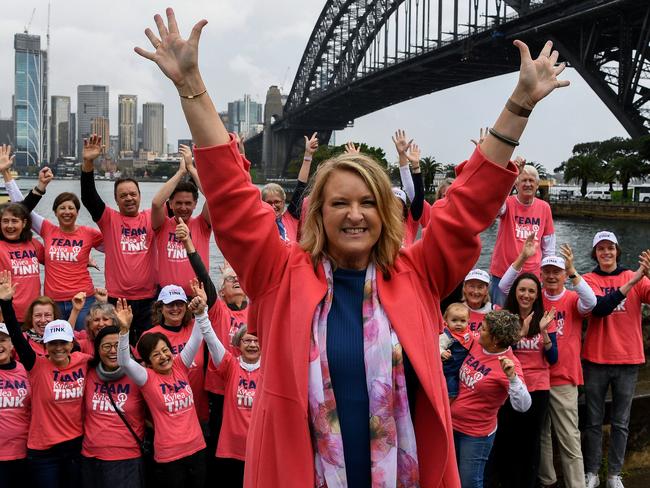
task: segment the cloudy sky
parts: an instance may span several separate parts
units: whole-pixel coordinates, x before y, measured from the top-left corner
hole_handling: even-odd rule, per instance
[[[164,102],[169,143],[189,136],[175,90],[154,65],[133,52],[133,46],[151,47],[142,31],[148,26],[154,27],[153,15],[171,4],[152,0],[91,0],[51,0],[50,95],[70,95],[76,112],[76,86],[82,84],[101,84],[110,86],[111,133],[117,134],[117,95],[123,93],[138,94],[140,104],[147,102]],[[307,41],[326,0],[183,0],[173,3],[182,33],[188,33],[195,21],[203,17],[209,21],[201,38],[200,63],[209,91],[221,111],[227,103],[248,93],[263,102],[268,86],[276,84],[289,91]],[[514,74],[451,89],[406,102],[356,120],[354,127],[336,135],[338,143],[353,140],[383,147],[391,160],[396,158],[390,137],[395,128],[404,128],[422,146],[424,155],[432,155],[445,164],[465,159],[472,147],[469,140],[477,135],[479,127],[491,124],[514,86]],[[568,157],[575,143],[626,135],[625,131],[591,90],[572,69],[568,69],[563,76],[571,81],[571,86],[555,93],[535,109],[520,147],[521,154],[552,169]],[[0,84],[0,116],[10,117],[14,62],[13,34],[22,31],[36,7],[30,33],[40,34],[44,46],[47,21],[47,0],[2,0],[3,14],[0,18],[0,59],[5,65],[3,80]]]

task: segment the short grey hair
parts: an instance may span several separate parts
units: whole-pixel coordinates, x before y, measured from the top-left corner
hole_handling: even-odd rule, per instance
[[[262,200],[266,199],[267,195],[271,193],[278,194],[282,197],[283,200],[286,200],[286,194],[284,189],[279,184],[275,183],[268,183],[262,188],[261,192]]]
[[[521,175],[526,174],[533,176],[538,183],[540,180],[539,174],[537,169],[532,165],[525,165],[520,173]]]
[[[244,323],[234,335],[232,339],[232,344],[233,346],[238,348],[240,347],[243,336],[247,333],[247,325],[245,324]]]

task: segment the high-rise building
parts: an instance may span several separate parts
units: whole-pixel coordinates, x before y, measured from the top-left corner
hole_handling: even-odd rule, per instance
[[[107,147],[107,152],[112,160],[117,160],[119,157],[119,152],[120,154],[119,145],[119,136],[115,135],[109,135],[110,143]]]
[[[137,149],[137,95],[118,95],[118,114],[119,123],[118,127],[119,147],[119,156],[132,156]]]
[[[228,103],[228,121],[227,129],[231,132],[237,132],[246,137],[255,132],[255,127],[263,123],[263,105],[252,100],[250,95],[245,94],[243,100],[239,100]]]
[[[59,157],[71,156],[70,117],[70,97],[64,96],[51,96],[51,103],[50,130],[50,162],[55,163]]]
[[[15,61],[15,80],[13,109],[14,131],[14,140],[17,168],[24,168],[28,166],[38,166],[48,159],[48,140],[47,79],[47,52],[40,49],[40,36],[23,33],[14,35]]]
[[[143,151],[154,152],[160,155],[165,154],[164,118],[164,107],[162,103],[145,103],[143,106]]]
[[[14,123],[13,119],[0,119],[0,145],[3,144],[14,145],[13,141],[14,139]]]
[[[77,110],[76,114],[77,136],[77,156],[80,160],[82,156],[84,138],[88,138],[91,133],[91,126],[93,119],[101,117],[106,119],[106,124],[108,127],[109,109],[109,87],[102,85],[79,85],[77,88]],[[103,139],[103,144],[108,145],[109,142],[107,130],[106,135],[106,139]]]
[[[70,116],[69,133],[70,139],[69,148],[70,156],[75,157],[77,156],[77,140],[76,117],[76,113],[71,113]]]
[[[102,143],[105,147],[104,154],[108,154],[110,149],[110,134],[109,119],[106,117],[96,117],[91,120],[90,133],[92,134],[96,134],[102,138]]]

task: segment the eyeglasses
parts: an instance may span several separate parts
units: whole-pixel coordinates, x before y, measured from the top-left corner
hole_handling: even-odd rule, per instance
[[[54,317],[52,313],[42,313],[40,314],[33,314],[32,316],[32,320],[36,320],[43,319],[51,321]]]
[[[107,353],[109,352],[113,349],[118,350],[118,344],[117,342],[115,343],[106,343],[101,345],[100,348],[102,351]]]
[[[242,342],[244,345],[259,344],[259,340],[257,339],[243,339]]]
[[[238,280],[237,276],[228,276],[224,278],[224,281],[227,282],[233,283],[238,281]]]

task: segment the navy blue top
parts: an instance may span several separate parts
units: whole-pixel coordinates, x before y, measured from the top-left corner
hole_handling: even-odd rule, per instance
[[[327,321],[327,356],[340,425],[341,429],[348,488],[371,488],[370,434],[369,423],[369,400],[367,388],[364,355],[362,308],[364,283],[366,271],[339,269],[333,272],[333,300]]]

